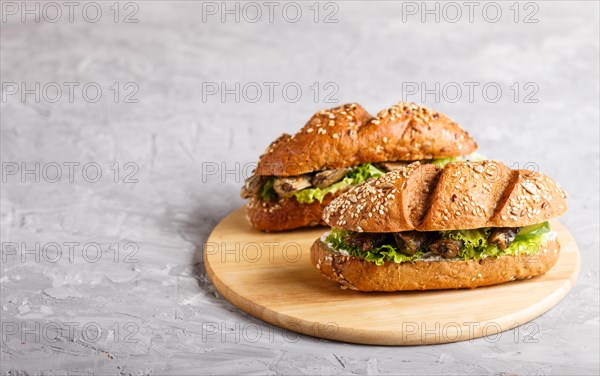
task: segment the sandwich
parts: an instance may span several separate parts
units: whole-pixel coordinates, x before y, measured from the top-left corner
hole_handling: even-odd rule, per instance
[[[252,226],[261,231],[279,231],[308,226],[325,225],[321,218],[324,207],[343,192],[367,180],[381,176],[386,172],[401,168],[414,161],[429,162],[441,165],[468,156],[477,149],[477,144],[469,134],[455,122],[443,114],[412,103],[399,103],[373,117],[357,104],[348,104],[316,113],[296,135],[284,134],[272,143],[261,157],[252,175],[246,180],[241,192],[242,198],[249,199],[247,206],[247,219]]]
[[[311,246],[311,263],[322,275],[346,288],[362,291],[393,291],[472,288],[534,277],[547,272],[558,261],[560,244],[548,221],[566,212],[566,194],[553,180],[542,174],[528,170],[512,170],[500,161],[451,162],[442,168],[432,164],[415,163],[359,185],[334,199],[324,211],[323,220],[333,228]]]

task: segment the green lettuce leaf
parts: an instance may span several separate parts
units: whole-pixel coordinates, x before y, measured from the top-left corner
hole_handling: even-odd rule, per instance
[[[525,227],[519,232],[511,244],[503,253],[513,255],[520,254],[525,254],[529,255],[537,253],[540,246],[544,244],[552,233],[552,231],[548,222],[543,222],[543,223]]]
[[[360,165],[350,172],[340,181],[325,188],[307,188],[293,193],[293,195],[299,203],[310,204],[316,200],[322,202],[326,194],[335,193],[339,191],[361,183],[366,180],[381,176],[385,173],[374,166],[368,163],[366,164]]]
[[[267,202],[271,202],[269,201],[274,200],[277,198],[277,194],[273,188],[274,178],[269,178],[269,179],[265,181],[265,182],[261,188],[259,193],[259,197],[263,200]]]
[[[476,152],[474,152],[464,157],[465,160],[472,161],[482,161],[488,159],[488,158],[483,155]]]
[[[487,251],[487,256],[490,256],[498,251],[499,251],[496,246],[492,246],[488,247],[487,239],[491,232],[491,228],[481,228],[483,229],[478,229],[455,231],[441,231],[442,238],[452,239],[454,240],[463,241],[464,246],[459,253],[459,257],[466,259],[471,259],[480,258],[482,252]]]
[[[446,158],[443,158],[433,159],[430,163],[435,165],[443,169],[446,164],[458,161],[460,159],[457,157],[450,157]]]
[[[474,152],[470,154],[465,156],[451,157],[434,159],[429,162],[441,168],[443,168],[449,163],[460,161],[482,161],[486,159],[483,155]]]
[[[519,232],[515,238],[515,240],[525,240],[540,236],[551,231],[550,227],[548,222],[544,222],[539,224],[523,227]]]
[[[397,248],[391,245],[383,245],[366,252],[359,247],[352,247],[344,242],[344,239],[352,232],[345,231],[340,229],[332,228],[331,232],[326,236],[325,240],[335,251],[344,251],[350,255],[374,263],[379,266],[383,265],[387,261],[391,261],[396,263],[409,262],[415,261],[423,255],[423,252],[418,252],[414,255],[410,256],[400,253]]]
[[[459,253],[459,257],[466,259],[478,259],[486,257],[496,257],[504,255],[529,254],[533,254],[537,252],[540,245],[546,241],[546,235],[552,231],[547,221],[543,223],[522,228],[516,236],[514,240],[507,249],[501,250],[494,244],[488,244],[487,240],[492,230],[491,228],[484,228],[471,230],[451,231],[441,231],[442,237],[464,242],[464,247]]]
[[[457,257],[464,259],[479,259],[487,257],[497,257],[505,255],[531,255],[537,253],[541,245],[545,244],[552,232],[548,222],[522,228],[508,248],[501,251],[495,244],[488,244],[487,239],[491,232],[491,228],[455,231],[440,231],[442,238],[464,241],[464,246]],[[399,263],[416,261],[425,254],[423,249],[413,256],[409,256],[399,252],[395,245],[386,244],[366,252],[358,247],[352,247],[345,243],[344,239],[353,232],[333,228],[324,240],[333,249],[337,251],[344,251],[350,255],[380,265],[388,261]]]

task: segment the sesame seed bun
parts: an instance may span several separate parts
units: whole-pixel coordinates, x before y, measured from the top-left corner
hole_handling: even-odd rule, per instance
[[[351,167],[361,164],[394,161],[430,159],[467,155],[477,149],[477,144],[466,131],[451,119],[440,113],[412,103],[400,103],[380,112],[375,118],[359,105],[352,103],[316,113],[296,135],[284,134],[272,143],[261,157],[256,168],[255,174],[261,176],[293,176],[328,169]]]
[[[563,214],[567,209],[565,192],[551,179],[537,172],[526,170],[512,170],[501,162],[487,160],[476,162],[457,162],[448,164],[442,169],[430,164],[414,163],[400,170],[394,171],[355,187],[334,200],[324,210],[323,219],[329,226],[359,232],[395,232],[415,230],[422,231],[461,230],[488,227],[521,227],[540,223]]]
[[[492,257],[479,260],[421,261],[400,263],[388,262],[381,266],[350,256],[346,256],[334,251],[319,238],[311,247],[311,262],[327,279],[341,284],[343,288],[348,288],[361,291],[398,291],[473,288],[529,278],[543,274],[555,265],[559,256],[560,245],[557,240],[551,240],[540,246],[540,250],[534,255],[527,255]]]

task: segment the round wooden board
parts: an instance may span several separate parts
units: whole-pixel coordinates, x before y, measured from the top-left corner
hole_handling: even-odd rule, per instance
[[[501,332],[524,324],[549,310],[565,296],[576,282],[580,264],[580,255],[575,241],[567,229],[556,220],[551,221],[552,228],[558,232],[562,250],[557,264],[546,274],[532,279],[469,290],[444,290],[420,292],[366,293],[341,289],[339,285],[326,280],[310,263],[310,245],[328,229],[323,227],[280,233],[261,233],[250,227],[246,221],[244,208],[240,208],[223,219],[214,230],[206,243],[204,256],[207,273],[218,291],[228,300],[254,317],[290,330],[317,337],[355,343],[385,345],[411,345],[445,343],[472,339]]]

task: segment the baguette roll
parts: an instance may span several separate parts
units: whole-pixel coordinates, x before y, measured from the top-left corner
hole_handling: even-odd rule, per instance
[[[400,103],[380,112],[374,117],[358,104],[352,103],[316,113],[299,132],[293,135],[284,134],[274,141],[260,158],[254,174],[250,180],[292,178],[304,183],[318,172],[349,170],[367,164],[436,159],[465,156],[477,149],[477,143],[458,124],[443,114],[412,103]],[[310,202],[299,202],[293,196],[279,196],[266,200],[245,188],[241,191],[244,198],[250,198],[247,207],[247,218],[252,226],[263,231],[279,231],[322,224],[321,216],[323,208],[334,198],[340,195],[345,189],[330,193],[323,200]]]
[[[443,168],[417,162],[373,180],[367,181],[334,199],[324,210],[323,220],[333,228],[331,233],[315,241],[311,249],[311,262],[326,278],[340,283],[343,287],[364,291],[392,291],[467,288],[484,286],[537,276],[549,270],[557,261],[560,248],[556,233],[552,232],[547,221],[564,213],[567,209],[565,192],[551,179],[537,172],[525,170],[512,170],[501,162],[488,160],[477,162],[461,162],[449,163]]]

